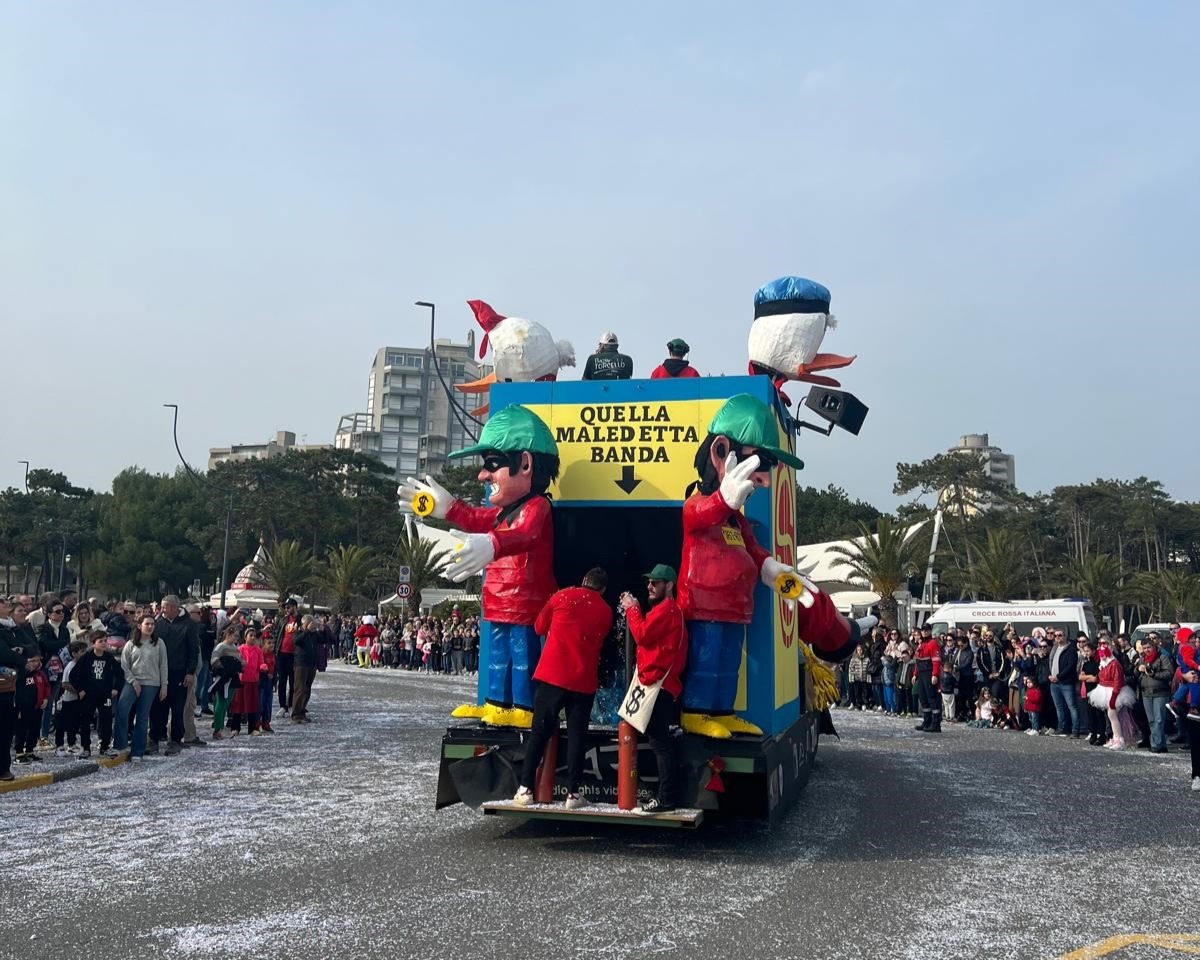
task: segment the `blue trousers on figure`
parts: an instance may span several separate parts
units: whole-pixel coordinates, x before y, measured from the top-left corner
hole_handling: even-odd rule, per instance
[[[490,622],[486,701],[499,706],[514,706],[527,710],[533,710],[532,679],[540,654],[541,641],[532,625],[497,623]]]
[[[689,647],[686,679],[683,692],[683,708],[684,712],[717,715],[733,714],[746,631],[746,624],[711,621],[690,621],[687,626]]]

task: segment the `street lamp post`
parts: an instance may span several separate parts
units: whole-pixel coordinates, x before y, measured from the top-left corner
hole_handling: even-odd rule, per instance
[[[30,462],[25,460],[21,460],[17,463],[24,465],[24,485],[25,493],[29,494],[28,481],[28,477],[30,469]]]
[[[450,411],[458,422],[465,436],[473,440],[477,440],[477,434],[468,427],[467,419],[474,419],[473,415],[458,401],[446,380],[441,370],[436,348],[435,327],[436,306],[433,302],[418,301],[413,305],[430,309],[430,351],[432,364],[447,400]]]
[[[234,500],[232,491],[229,491],[225,519],[224,539],[221,574],[220,608],[225,609],[226,597],[228,585],[228,567],[233,509]],[[203,478],[190,466],[182,454],[178,440],[177,430],[178,418],[178,405],[166,403],[162,406],[173,409],[173,439],[176,451],[180,461],[189,475],[198,482],[202,482]]]

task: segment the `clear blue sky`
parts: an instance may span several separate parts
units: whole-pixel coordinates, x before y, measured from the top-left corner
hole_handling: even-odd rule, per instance
[[[644,372],[661,357],[668,336],[684,335],[702,372],[742,373],[753,290],[778,275],[796,272],[829,285],[840,324],[825,349],[860,355],[842,382],[873,408],[860,438],[803,436],[804,482],[834,483],[890,509],[895,461],[924,458],[977,431],[1016,455],[1019,486],[1028,491],[1105,476],[1156,476],[1177,499],[1200,499],[1200,449],[1191,419],[1200,344],[1195,232],[1200,221],[1199,8],[1193,4],[605,4],[193,3],[0,3],[0,316],[5,344],[5,445],[0,485],[20,484],[22,458],[102,490],[129,461],[160,471],[175,466],[166,401],[181,404],[184,452],[202,465],[208,446],[264,440],[279,428],[330,441],[339,415],[364,407],[368,367],[378,346],[419,342],[427,329],[412,300],[436,300],[442,332],[460,341],[472,324],[467,298],[541,321],[585,356],[602,330],[615,329]]]

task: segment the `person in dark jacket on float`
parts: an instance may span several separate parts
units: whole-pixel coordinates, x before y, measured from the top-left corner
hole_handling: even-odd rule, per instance
[[[581,380],[605,380],[632,379],[633,361],[629,356],[619,352],[618,338],[614,332],[606,332],[601,337],[595,352],[587,358]]]
[[[685,358],[690,351],[690,347],[684,340],[677,338],[668,342],[667,347],[669,357],[651,372],[651,379],[678,378],[699,378],[699,374],[689,363]]]
[[[181,607],[178,596],[168,595],[162,599],[161,611],[155,621],[154,635],[165,644],[168,660],[168,689],[166,699],[155,701],[152,707],[151,737],[155,744],[167,734],[167,714],[170,713],[169,744],[165,752],[168,756],[181,752],[184,736],[184,712],[189,688],[194,685],[199,657],[199,635],[196,623]],[[156,752],[156,746],[151,745],[150,752]]]
[[[645,731],[658,767],[658,790],[655,798],[634,808],[634,812],[641,815],[651,815],[673,811],[677,802],[675,781],[677,764],[671,727],[676,718],[676,704],[682,692],[681,678],[687,661],[688,642],[684,618],[673,596],[677,575],[673,568],[659,563],[646,576],[650,611],[644,615],[635,597],[627,592],[621,595],[620,601],[636,646],[637,677],[642,686],[650,687],[662,680],[662,684]]]
[[[537,685],[534,696],[532,725],[520,776],[520,786],[513,801],[522,806],[532,803],[534,781],[547,741],[557,734],[559,712],[565,708],[567,723],[567,794],[565,805],[569,810],[583,807],[587,803],[580,795],[583,763],[589,719],[598,682],[598,669],[602,646],[611,629],[614,614],[602,597],[609,581],[606,572],[597,566],[586,573],[581,586],[562,589],[553,594],[539,613],[534,625],[535,633],[547,637],[534,676]]]

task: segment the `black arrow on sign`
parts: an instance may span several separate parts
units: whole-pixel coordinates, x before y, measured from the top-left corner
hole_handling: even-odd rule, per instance
[[[622,478],[613,482],[627,494],[631,494],[642,481],[634,477],[634,468],[631,466],[626,466],[622,468]]]

